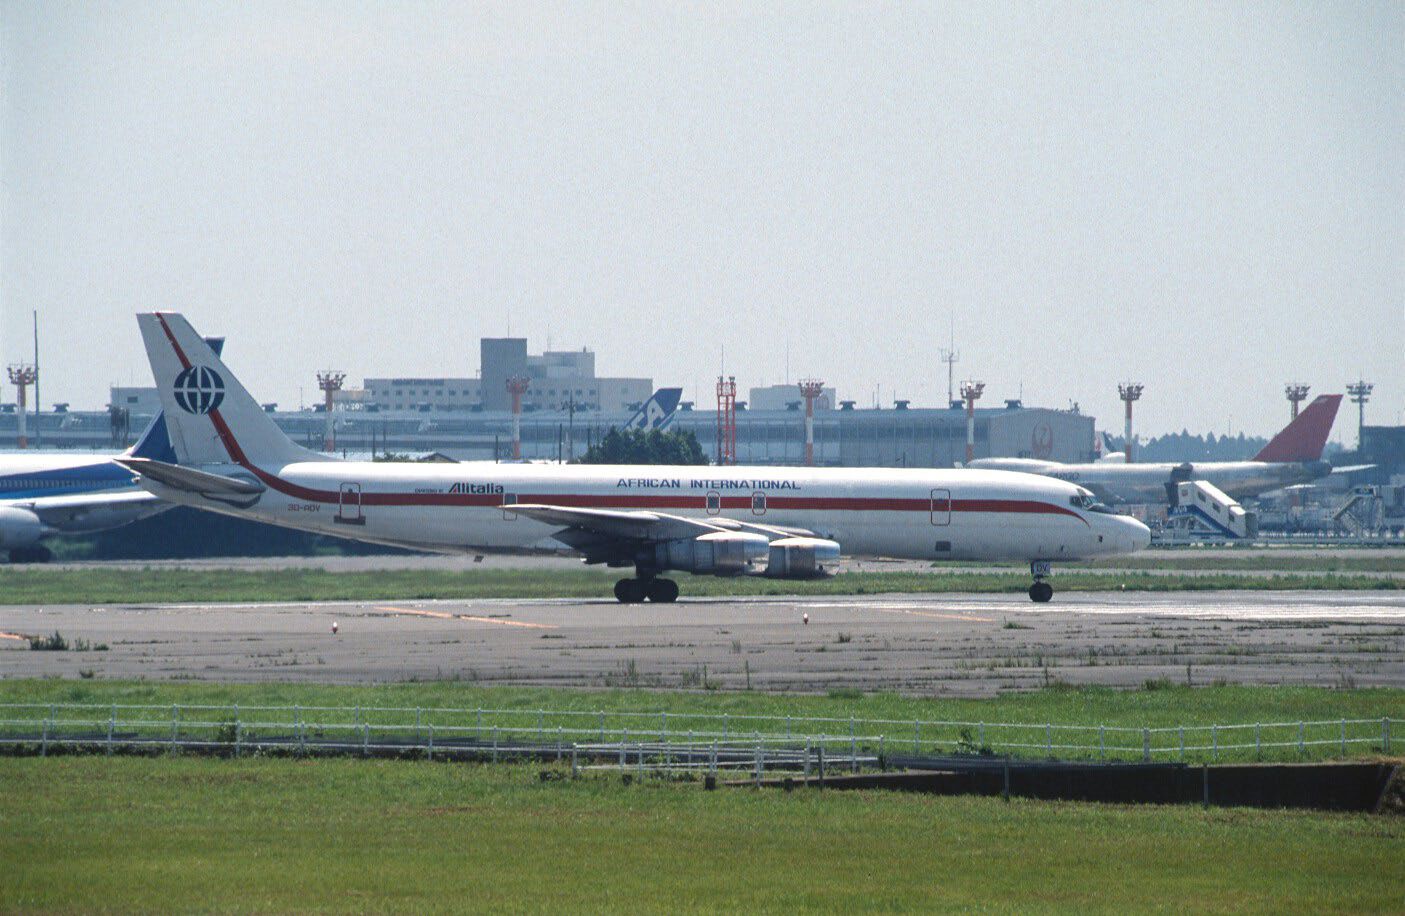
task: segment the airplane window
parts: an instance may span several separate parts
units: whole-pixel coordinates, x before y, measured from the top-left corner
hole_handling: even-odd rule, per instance
[[[1110,508],[1097,500],[1095,496],[1086,490],[1070,497],[1069,501],[1071,506],[1082,509],[1086,511],[1104,514],[1117,514]]]

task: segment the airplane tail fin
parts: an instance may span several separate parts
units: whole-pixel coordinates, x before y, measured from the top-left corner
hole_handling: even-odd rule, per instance
[[[302,448],[288,439],[225,365],[212,346],[199,336],[184,317],[177,313],[138,314],[138,322],[161,399],[164,422],[171,448],[180,465],[240,464],[277,464],[303,460],[329,460],[324,456]]]
[[[625,425],[626,429],[652,430],[657,429],[665,429],[672,421],[681,399],[682,388],[661,388],[656,391],[636,412]]]
[[[1256,455],[1254,460],[1265,462],[1308,462],[1320,460],[1342,399],[1342,395],[1320,395],[1305,408]]]
[[[171,443],[166,424],[164,412],[159,409],[134,446],[122,454],[127,457],[141,458],[175,464],[178,460]],[[206,337],[206,341],[217,356],[222,356],[222,350],[225,340],[221,337]]]

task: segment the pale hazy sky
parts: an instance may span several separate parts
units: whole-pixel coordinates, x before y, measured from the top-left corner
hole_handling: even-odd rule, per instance
[[[1362,374],[1377,384],[1367,421],[1405,423],[1405,3],[472,4],[0,2],[3,97],[0,174],[0,361],[28,357],[30,310],[40,311],[45,400],[100,407],[111,383],[150,383],[133,312],[155,308],[184,310],[200,332],[229,336],[228,360],[259,399],[294,406],[320,366],[366,375],[473,374],[482,335],[528,335],[532,349],[593,347],[600,371],[682,384],[707,408],[722,354],[742,389],[790,376],[821,375],[847,398],[943,402],[947,379],[937,354],[955,320],[960,376],[986,380],[988,404],[1008,396],[1057,407],[1074,400],[1118,431],[1117,380],[1144,381],[1138,431],[1275,431],[1287,416],[1283,382],[1301,379],[1323,394]],[[1334,437],[1355,440],[1345,410]]]

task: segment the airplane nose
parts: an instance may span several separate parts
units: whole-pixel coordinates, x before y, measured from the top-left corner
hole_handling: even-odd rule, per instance
[[[1137,552],[1145,549],[1150,545],[1151,535],[1149,527],[1136,519],[1130,518],[1124,518],[1124,523],[1128,533],[1127,541],[1129,552]]]

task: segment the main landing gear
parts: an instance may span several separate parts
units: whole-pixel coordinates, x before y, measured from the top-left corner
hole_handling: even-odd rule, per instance
[[[13,548],[9,551],[9,561],[14,564],[45,563],[52,561],[52,552],[46,547],[40,545],[31,547]]]
[[[1035,581],[1031,586],[1028,593],[1031,600],[1037,603],[1046,603],[1050,601],[1054,592],[1052,585],[1046,580],[1051,573],[1051,564],[1047,561],[1033,561],[1031,565],[1031,573]]]
[[[647,599],[656,603],[671,603],[677,600],[679,593],[679,586],[674,580],[651,577],[618,580],[614,587],[614,595],[620,603],[639,603]]]

